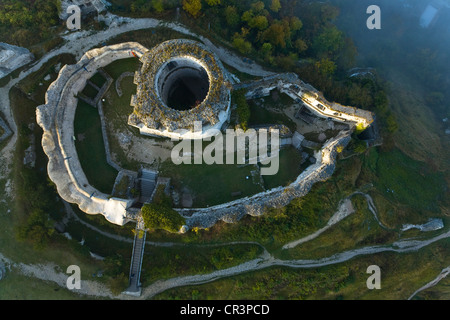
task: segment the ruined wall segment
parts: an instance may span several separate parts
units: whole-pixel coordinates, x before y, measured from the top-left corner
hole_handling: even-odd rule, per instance
[[[134,54],[140,57],[146,52],[146,48],[137,43],[130,42],[87,51],[76,65],[66,65],[60,70],[58,78],[51,84],[46,94],[46,104],[37,107],[37,122],[44,130],[42,144],[44,151],[49,158],[48,171],[50,179],[54,182],[61,197],[68,202],[77,204],[82,211],[91,214],[102,214],[109,221],[115,224],[122,225],[128,221],[126,211],[132,204],[131,200],[112,198],[106,194],[102,193],[90,185],[83,171],[76,151],[74,139],[74,121],[78,100],[76,96],[85,86],[87,81],[101,68],[119,59],[131,58]]]

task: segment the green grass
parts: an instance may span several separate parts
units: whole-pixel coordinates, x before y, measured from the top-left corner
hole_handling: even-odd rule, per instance
[[[267,175],[263,176],[264,184],[266,189],[270,189],[275,188],[281,186],[286,186],[295,181],[302,171],[304,171],[311,163],[308,161],[301,165],[301,154],[293,147],[287,147],[280,150],[279,157],[279,170],[277,174],[273,175]]]
[[[52,58],[47,62],[37,71],[31,74],[21,81],[19,85],[21,90],[25,93],[36,93],[38,90],[43,95],[47,89],[49,84],[56,79],[57,75],[55,71],[55,65],[61,62],[61,67],[67,64],[72,64],[76,63],[74,56],[70,54],[63,54]],[[48,81],[45,81],[44,78],[50,74],[52,78]],[[43,83],[43,86],[39,86],[39,83]]]
[[[219,299],[240,300],[244,299],[269,300],[380,300],[405,300],[416,290],[435,278],[449,263],[448,253],[450,248],[450,241],[446,239],[415,252],[402,254],[388,252],[358,257],[343,263],[319,268],[299,269],[280,267],[275,267],[218,280],[204,285],[174,288],[155,296],[154,299]],[[381,269],[381,290],[367,290],[366,282],[370,274],[365,273],[369,265],[378,265]]]
[[[97,72],[94,76],[89,79],[93,84],[100,88],[106,83],[106,80],[101,73]]]
[[[66,231],[70,234],[72,238],[78,242],[85,240],[83,247],[88,249],[90,251],[103,257],[114,256],[115,254],[119,254],[123,256],[124,262],[128,263],[131,258],[133,243],[126,242],[113,239],[100,234],[77,221],[70,221],[67,227]],[[125,268],[125,272],[128,267],[129,269],[129,263]]]
[[[235,266],[246,261],[254,259],[263,252],[259,246],[248,244],[238,244],[236,245],[210,246],[182,245],[180,246],[163,247],[151,246],[147,245],[145,249],[142,270],[142,280],[145,285],[161,279],[167,279],[184,275],[203,274]]]
[[[297,125],[285,114],[280,112],[276,112],[268,110],[267,107],[271,107],[275,106],[269,102],[274,100],[266,96],[264,99],[264,107],[258,106],[254,100],[249,100],[249,104],[251,113],[250,118],[248,122],[249,126],[269,124],[283,124],[287,126],[292,132],[296,132]],[[292,99],[290,103],[292,104]]]
[[[402,224],[409,223],[419,224],[424,223],[430,218],[442,217],[447,201],[448,186],[441,172],[434,171],[427,164],[412,159],[396,149],[387,152],[377,148],[373,148],[362,157],[363,163],[361,173],[358,179],[358,186],[370,183],[375,187],[370,192],[379,213],[379,217],[383,223],[391,228],[399,228]]]
[[[16,145],[15,158],[11,174],[8,178],[14,183],[14,191],[15,199],[9,199],[5,196],[6,203],[0,206],[0,216],[3,223],[0,226],[0,246],[2,254],[15,262],[22,262],[27,264],[53,262],[63,269],[72,264],[76,264],[86,271],[97,267],[97,263],[91,259],[87,253],[83,251],[75,244],[69,241],[55,232],[52,236],[45,250],[36,250],[27,242],[19,242],[16,238],[16,229],[23,224],[30,212],[30,201],[34,204],[39,203],[45,206],[45,210],[54,221],[59,221],[64,215],[64,208],[54,188],[47,178],[47,167],[48,159],[40,146],[42,131],[36,124],[35,109],[39,103],[43,103],[44,91],[39,86],[39,91],[32,94],[31,98],[18,88],[13,88],[10,92],[11,105],[18,128],[18,140]],[[29,137],[30,133],[35,133],[36,155],[36,167],[32,169],[25,168],[23,164],[23,151],[29,144]],[[32,286],[33,280],[29,279],[29,285],[19,279],[16,289],[19,294],[29,290],[28,296],[37,296],[38,289]],[[5,180],[1,180],[0,185],[0,194],[4,195]],[[35,127],[33,132],[28,127],[29,123],[34,123]],[[63,61],[64,57],[56,58],[52,63]]]
[[[95,99],[98,93],[98,90],[88,83],[87,83],[84,89],[83,88],[82,94],[83,94],[89,98],[94,99]]]
[[[77,138],[75,145],[82,168],[90,184],[100,191],[107,194],[111,193],[118,172],[107,163],[105,149],[102,134],[100,117],[97,109],[80,100],[77,107],[74,124],[74,131]],[[79,139],[80,134],[85,136],[84,141]]]
[[[165,41],[173,39],[187,39],[198,40],[198,38],[177,32],[171,29],[163,27],[159,27],[155,28],[145,29],[127,32],[119,35],[107,41],[107,45],[118,44],[125,42],[133,41],[139,43],[148,49],[150,49],[159,44]]]
[[[406,204],[418,210],[428,210],[435,211],[438,209],[437,202],[443,195],[446,183],[440,172],[433,172],[425,163],[421,163],[408,157],[398,150],[393,150],[392,152],[379,154],[377,159],[371,159],[374,163],[376,160],[376,173],[378,178],[377,185],[380,190],[384,190],[387,197],[391,200]],[[371,157],[376,157],[375,151]]]
[[[238,198],[252,195],[263,191],[262,187],[252,182],[251,171],[256,168],[252,165],[241,167],[235,165],[221,165],[217,164],[209,165],[203,164],[197,165],[193,165],[184,164],[176,165],[169,159],[161,164],[160,171],[160,176],[169,177],[173,180],[171,182],[176,189],[181,191],[184,187],[188,188],[193,194],[193,207],[202,207],[211,206],[238,199]],[[236,192],[240,192],[240,196],[232,196]]]
[[[423,291],[418,293],[413,299],[414,300],[441,300],[446,301],[450,300],[450,280],[448,276],[446,278],[442,280],[435,286]]]
[[[355,208],[355,212],[327,230],[316,238],[300,245],[294,248],[283,252],[283,259],[318,259],[333,255],[335,253],[366,246],[388,243],[398,239],[398,234],[393,231],[387,231],[380,226],[368,208],[366,200],[362,195],[356,195],[352,197],[352,202]]]
[[[133,72],[138,70],[140,66],[140,62],[138,58],[133,57],[129,57],[131,58],[117,60],[106,66],[103,68],[115,81],[122,74],[125,72]]]
[[[91,297],[83,296],[67,289],[61,287],[57,284],[53,282],[41,280],[23,275],[14,269],[10,272],[8,272],[5,278],[1,280],[0,300],[66,300],[95,299],[95,297]]]
[[[135,136],[141,136],[138,129],[128,125],[128,117],[133,112],[133,108],[130,104],[132,95],[136,93],[136,85],[132,82],[134,81],[133,77],[124,77],[121,82],[122,95],[120,98],[118,95],[115,88],[115,82],[109,89],[104,96],[106,101],[103,104],[103,110],[108,123],[107,129],[111,152],[115,154],[116,161],[122,168],[136,171],[140,168],[140,164],[130,159],[127,155],[127,150],[125,150],[120,146],[119,142],[114,133],[119,131],[131,133]],[[137,59],[126,59],[116,61],[112,64],[108,65],[107,68],[114,76],[114,81],[124,72],[134,72],[138,69]]]

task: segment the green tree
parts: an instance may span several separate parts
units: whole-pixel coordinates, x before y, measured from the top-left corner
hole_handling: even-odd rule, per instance
[[[393,134],[394,133],[398,130],[398,124],[395,117],[392,112],[389,112],[386,119],[386,127],[389,133]]]
[[[185,219],[176,211],[169,206],[165,205],[160,205],[153,203],[143,205],[141,210],[143,219],[146,227],[151,230],[162,229],[172,233],[177,233],[185,223]]]
[[[319,57],[327,56],[330,57],[334,56],[343,46],[344,40],[343,34],[337,27],[333,25],[334,26],[325,27],[322,31],[314,40],[313,44],[313,48],[318,56]]]
[[[202,5],[201,0],[183,0],[182,5],[184,10],[189,14],[195,18],[197,18],[199,17],[201,13]]]
[[[256,16],[249,21],[249,25],[251,28],[255,28],[261,31],[266,29],[267,28],[269,23],[266,17],[264,16]]]
[[[185,219],[176,211],[172,207],[172,202],[171,198],[164,193],[164,186],[159,186],[157,190],[152,203],[144,205],[141,210],[142,216],[146,227],[152,230],[161,229],[174,233],[178,232],[185,223]]]
[[[163,0],[152,0],[151,3],[154,10],[158,13],[162,13],[164,10],[164,4]]]
[[[251,4],[251,9],[255,14],[259,14],[263,12],[265,7],[265,6],[264,2],[260,1],[258,1]]]
[[[272,0],[271,2],[270,9],[274,12],[279,12],[280,8],[281,10],[281,5],[280,0]]]
[[[296,52],[300,53],[300,54],[304,52],[308,49],[308,44],[307,46],[306,42],[299,38],[300,39],[296,39],[294,43],[294,48],[298,51]]]
[[[225,18],[228,26],[229,25],[231,28],[235,28],[240,22],[240,17],[238,13],[237,8],[233,6],[227,6],[227,8],[225,10]]]
[[[272,24],[266,29],[262,35],[262,41],[267,42],[271,43],[274,47],[286,48],[286,40],[287,36],[285,27],[281,22],[277,21],[276,21]]]
[[[270,54],[272,52],[273,48],[273,46],[269,43],[264,43],[261,48],[262,53],[265,54]]]
[[[247,41],[239,34],[237,32],[233,38],[233,45],[239,52],[243,54],[247,54],[251,52],[252,48],[252,44],[248,41]]]
[[[294,32],[298,31],[302,29],[303,25],[302,21],[297,17],[294,16],[289,19],[289,25],[292,32]]]
[[[219,5],[221,4],[221,0],[206,0],[206,3],[210,6],[214,6]]]
[[[334,21],[339,15],[339,9],[338,7],[327,4],[325,4],[321,6],[321,19],[323,23]]]
[[[21,241],[26,241],[33,244],[34,248],[38,250],[45,248],[51,237],[54,232],[53,221],[49,217],[47,213],[40,209],[34,209],[32,213],[28,217],[25,223],[21,224],[18,228],[16,232],[17,239]]]
[[[233,92],[233,101],[236,106],[237,113],[239,120],[240,125],[241,127],[244,131],[248,129],[248,122],[249,120],[251,115],[250,108],[245,97],[246,91],[245,89],[241,89]]]
[[[321,60],[315,63],[316,67],[320,73],[324,75],[329,76],[333,75],[336,70],[336,64],[332,61],[327,58]]]
[[[249,10],[245,11],[242,15],[241,20],[248,23],[253,19],[254,15],[254,14],[252,10]]]

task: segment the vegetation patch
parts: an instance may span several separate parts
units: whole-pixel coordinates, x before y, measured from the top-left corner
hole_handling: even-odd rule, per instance
[[[244,165],[246,166],[212,164],[212,165],[203,164],[195,165],[184,164],[176,165],[169,159],[162,163],[160,167],[160,175],[166,177],[170,177],[172,184],[177,191],[182,192],[184,187],[191,191],[193,195],[193,207],[205,207],[224,203],[235,200],[239,197],[251,196],[264,190],[262,186],[253,182],[252,177],[252,171],[256,169],[254,165]]]
[[[218,245],[205,246],[192,244],[193,245],[176,245],[169,247],[147,246],[144,255],[142,270],[142,281],[147,284],[162,279],[177,277],[184,275],[203,274],[235,266],[246,261],[257,258],[262,252],[261,247],[252,244]]]
[[[97,109],[80,100],[79,100],[75,116],[74,127],[74,131],[76,139],[75,145],[81,166],[90,184],[103,193],[110,194],[114,185],[117,174],[117,171],[108,164],[106,158],[106,154],[102,132],[100,117]]]
[[[332,265],[319,268],[310,268],[300,269],[280,267],[275,267],[235,276],[194,287],[190,286],[174,288],[166,291],[154,297],[154,299],[192,299],[196,300],[210,299],[239,300],[248,298],[266,300],[324,300],[394,300],[399,299],[406,300],[419,288],[436,278],[441,271],[448,266],[447,254],[449,249],[449,241],[442,241],[430,245],[416,252],[402,254],[387,252],[365,256],[361,256],[337,265]],[[376,265],[380,266],[382,274],[381,290],[368,290],[366,284],[369,275],[366,271],[369,265]]]
[[[274,175],[267,175],[263,176],[264,183],[265,189],[269,190],[270,189],[282,186],[286,186],[290,184],[295,181],[300,174],[311,164],[309,161],[305,161],[302,165],[302,156],[298,150],[291,146],[280,149],[279,158],[279,171]]]
[[[341,252],[366,246],[384,244],[394,241],[398,239],[398,233],[394,231],[388,231],[382,228],[368,208],[366,198],[361,195],[356,195],[352,197],[352,202],[355,212],[330,228],[316,238],[287,251],[283,252],[283,259],[318,259],[330,256],[337,252]]]
[[[272,98],[266,96],[261,104],[255,100],[249,100],[250,112],[250,116],[248,122],[250,126],[260,125],[265,124],[282,124],[286,126],[293,132],[297,131],[297,126],[285,113],[281,112],[277,112],[268,109],[273,108],[277,108],[278,104],[274,102]],[[287,104],[283,104],[285,108],[293,103],[290,97]]]
[[[82,92],[85,96],[93,100],[95,99],[98,93],[98,90],[88,83],[87,83],[85,87]]]
[[[89,79],[89,81],[90,81],[99,88],[103,88],[102,87],[106,82],[106,80],[104,76],[99,72],[97,72],[94,76]]]
[[[178,212],[172,209],[172,202],[171,198],[164,193],[164,186],[160,185],[156,191],[156,193],[153,199],[152,203],[146,204],[141,208],[142,215],[146,228],[151,229],[149,230],[162,229],[174,233],[178,232],[185,223],[185,218],[181,216]]]
[[[393,201],[407,205],[417,210],[438,211],[439,207],[439,201],[443,199],[446,186],[445,180],[439,172],[434,172],[424,163],[419,162],[410,158],[397,149],[390,152],[380,152],[375,149],[371,150],[367,165],[371,168],[376,175],[376,185],[379,190],[384,193],[384,196]]]

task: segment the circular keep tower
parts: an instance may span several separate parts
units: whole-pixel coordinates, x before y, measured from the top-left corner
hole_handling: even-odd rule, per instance
[[[150,50],[141,57],[142,67],[140,71],[136,72],[134,81],[137,86],[137,91],[130,102],[134,109],[127,123],[138,128],[142,134],[175,138],[203,139],[208,129],[220,129],[225,122],[229,120],[231,99],[230,86],[225,76],[225,71],[219,59],[203,45],[191,40],[178,39],[164,42]],[[202,131],[194,131],[195,122],[202,124]]]

